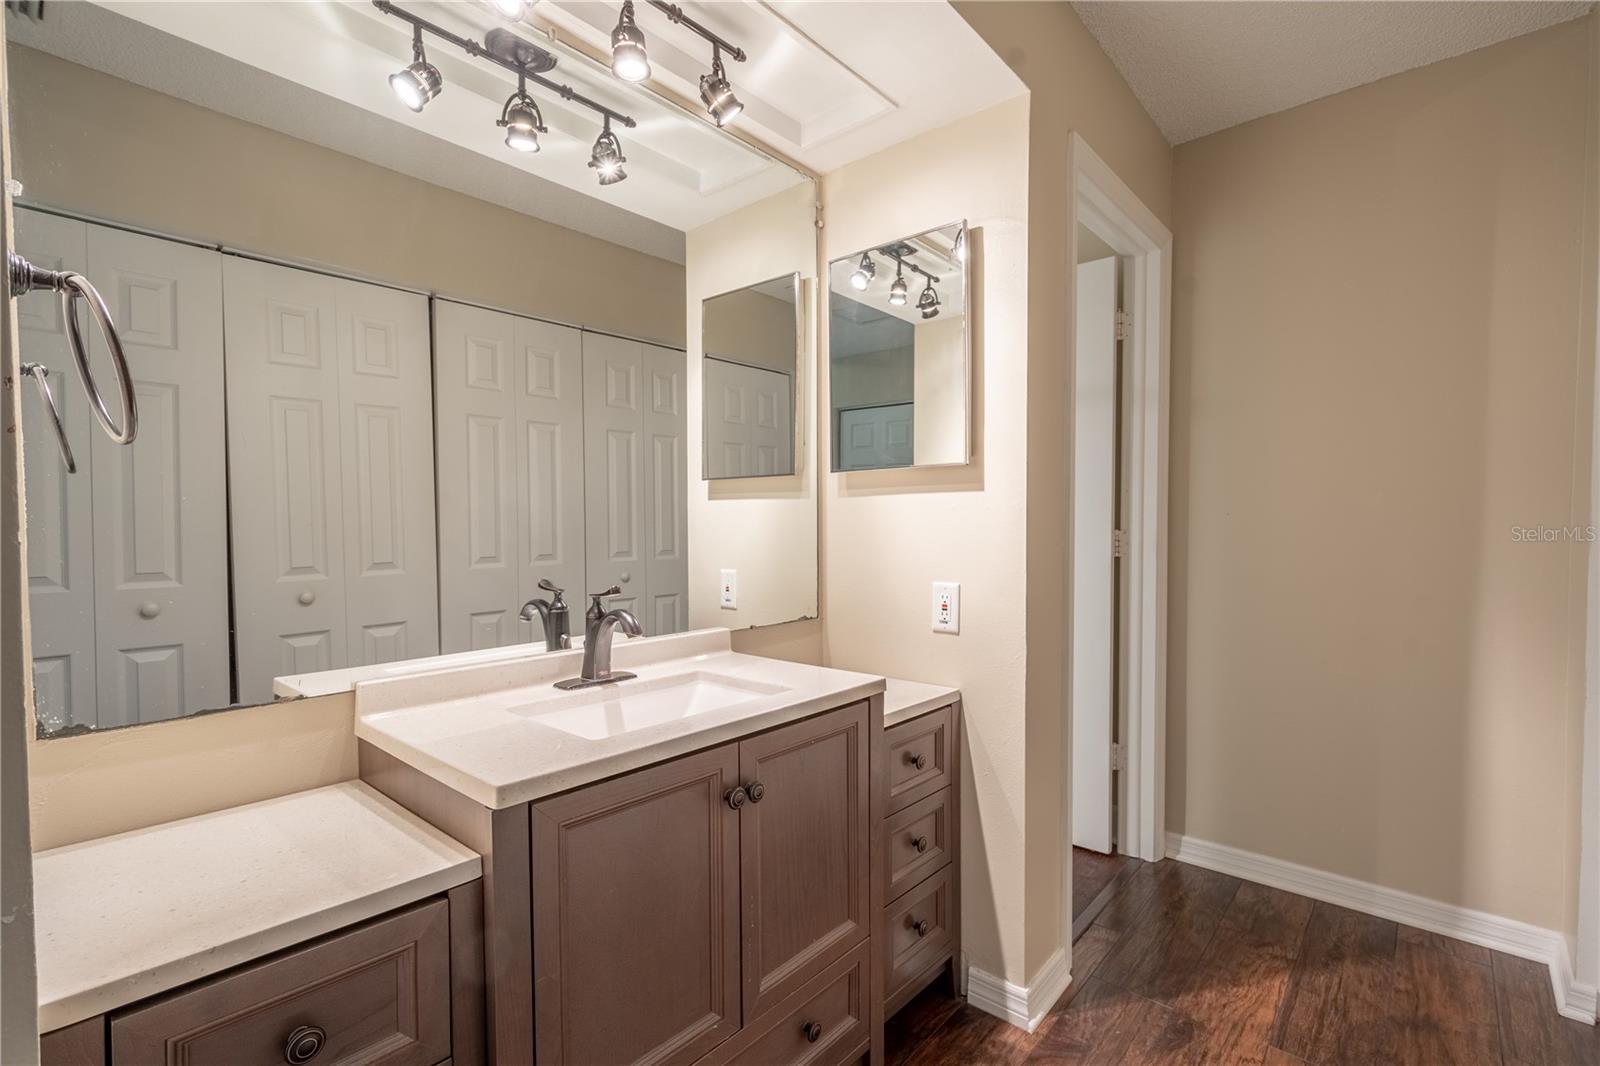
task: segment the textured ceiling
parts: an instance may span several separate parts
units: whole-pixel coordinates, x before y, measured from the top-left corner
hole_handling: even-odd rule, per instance
[[[1352,2],[1310,2],[1185,0],[1181,2],[1075,2],[1074,7],[1171,144],[1177,144],[1375,80],[1467,52],[1585,14],[1592,5],[1586,2],[1356,0]]]

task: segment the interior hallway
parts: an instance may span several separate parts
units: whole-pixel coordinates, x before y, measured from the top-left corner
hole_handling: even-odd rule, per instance
[[[1136,866],[1074,946],[1073,983],[1033,1035],[950,997],[938,982],[892,1020],[886,1032],[890,1064],[1021,1063],[1094,1064],[1196,1063],[1337,1066],[1364,1064],[1539,1066],[1600,1065],[1600,1030],[1557,1015],[1545,966],[1171,860]]]

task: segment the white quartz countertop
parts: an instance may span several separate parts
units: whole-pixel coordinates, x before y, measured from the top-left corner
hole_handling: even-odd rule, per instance
[[[480,875],[480,857],[360,782],[347,782],[38,853],[34,861],[40,1029],[48,1032],[333,931],[475,879]]]
[[[638,679],[565,695],[552,689],[555,681],[579,674],[582,655],[576,651],[398,679],[357,683],[355,735],[487,807],[498,809],[537,799],[710,746],[883,692],[883,677],[733,653],[728,630],[720,629],[629,641],[616,637],[612,669],[636,672]],[[716,705],[699,710],[692,705],[708,693],[689,689],[691,683],[709,688]],[[668,690],[679,682],[683,708],[674,708]]]
[[[960,698],[960,689],[951,687],[892,678],[887,678],[885,690],[884,723],[886,729],[931,711],[949,705]]]

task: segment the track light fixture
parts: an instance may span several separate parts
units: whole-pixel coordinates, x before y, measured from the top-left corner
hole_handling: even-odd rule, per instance
[[[609,117],[605,117],[603,128],[595,143],[588,166],[596,170],[600,186],[607,186],[623,180],[628,176],[623,168],[626,159],[622,152],[619,140],[611,130]]]
[[[638,28],[635,20],[633,0],[624,0],[616,26],[611,35],[612,58],[611,69],[618,78],[630,82],[642,81],[650,76],[651,71],[644,33]]]
[[[503,17],[509,20],[520,20],[532,5],[532,0],[491,0],[491,6]]]
[[[939,314],[940,306],[940,299],[931,279],[929,279],[920,295],[916,306],[924,320],[932,319]]]
[[[876,266],[869,253],[863,252],[858,268],[850,275],[850,284],[856,291],[864,291],[876,275]]]
[[[389,77],[389,84],[402,103],[412,111],[420,113],[426,104],[442,92],[442,76],[437,68],[427,61],[422,38],[422,28],[414,25],[413,42],[413,63]]]
[[[896,278],[891,285],[888,301],[891,306],[903,306],[907,303],[908,295],[908,287],[903,275],[904,262],[897,258]]]
[[[700,97],[717,126],[724,127],[743,110],[743,106],[734,93],[722,63],[720,46],[713,43],[713,60],[711,70],[700,78]]]
[[[512,150],[534,154],[540,150],[538,134],[548,132],[537,104],[527,93],[525,87],[525,76],[519,75],[517,90],[507,99],[497,124],[506,130],[505,143]]]

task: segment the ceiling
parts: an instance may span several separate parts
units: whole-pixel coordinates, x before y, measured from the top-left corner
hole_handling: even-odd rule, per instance
[[[419,115],[400,107],[386,85],[387,76],[410,59],[410,27],[361,0],[311,0],[302,3],[100,1],[47,6],[44,24],[9,18],[8,35],[17,42],[158,91],[558,224],[681,263],[684,232],[806,179],[777,155],[820,173],[1021,93],[1025,88],[948,3],[932,0],[835,5],[739,0],[687,4],[688,13],[747,50],[748,62],[728,62],[729,76],[746,107],[737,131],[769,151],[712,126],[697,105],[698,79],[709,63],[709,45],[641,1],[637,16],[650,44],[653,90],[618,82],[593,55],[605,55],[619,0],[540,0],[516,29],[561,59],[549,77],[639,120],[635,129],[620,129],[630,180],[600,189],[586,163],[600,123],[593,112],[531,85],[550,130],[535,156],[507,151],[494,121],[515,83],[512,74],[428,37],[428,55],[444,75],[446,90]],[[396,0],[401,7],[472,39],[506,23],[481,0]],[[27,86],[12,85],[13,95],[26,107]]]
[[[1581,16],[1591,8],[1590,2],[1451,2],[1447,0],[1364,0],[1360,2],[1218,2],[1211,0],[1130,3],[1080,0],[1073,5],[1169,142],[1175,145],[1319,98]]]

